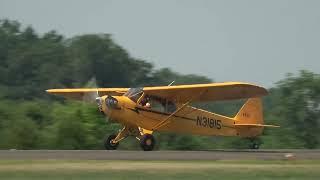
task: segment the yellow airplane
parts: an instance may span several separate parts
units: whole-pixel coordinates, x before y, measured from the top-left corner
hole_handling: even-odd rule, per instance
[[[109,150],[115,150],[118,146],[120,141],[129,136],[135,136],[140,142],[141,148],[145,151],[149,151],[153,150],[156,141],[152,134],[156,131],[162,131],[200,135],[213,136],[236,136],[253,139],[249,148],[258,149],[260,144],[253,140],[262,133],[264,127],[279,127],[272,125],[265,125],[263,119],[263,113],[261,97],[267,95],[267,89],[252,84],[239,82],[227,82],[221,83],[166,86],[135,88],[91,88],[69,89],[48,89],[47,93],[61,95],[67,98],[81,100],[96,95],[95,101],[98,105],[99,110],[107,116],[114,122],[122,124],[123,128],[116,134],[113,134],[105,138],[104,143],[105,148]],[[248,99],[242,107],[235,117],[228,117],[190,106],[190,102],[203,102],[242,99],[244,98]]]

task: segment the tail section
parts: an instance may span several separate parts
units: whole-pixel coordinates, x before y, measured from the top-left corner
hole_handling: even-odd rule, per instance
[[[235,117],[236,124],[262,124],[264,123],[263,118],[263,112],[262,103],[260,98],[251,98],[247,100],[247,101],[242,107]]]
[[[247,101],[242,107],[235,117],[234,116],[235,124],[240,136],[249,137],[254,137],[260,135],[262,132],[264,127],[277,127],[279,126],[267,125],[264,124],[263,115],[263,109],[262,102],[261,98],[251,98],[247,100]]]

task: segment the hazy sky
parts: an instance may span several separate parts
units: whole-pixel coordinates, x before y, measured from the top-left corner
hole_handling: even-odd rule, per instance
[[[115,41],[128,50],[133,57],[140,58],[153,63],[156,68],[169,67],[178,72],[204,75],[217,81],[242,81],[251,82],[270,87],[276,82],[284,77],[287,72],[295,73],[304,68],[319,74],[320,68],[320,1],[304,0],[297,1],[291,0],[223,0],[219,1],[209,0],[182,0],[178,1],[170,0],[160,0],[156,1],[150,0],[81,0],[30,0],[26,1],[16,0],[0,0],[0,18],[7,18],[20,21],[23,25],[32,25],[38,32],[42,33],[53,29],[68,37],[86,33],[111,33]]]

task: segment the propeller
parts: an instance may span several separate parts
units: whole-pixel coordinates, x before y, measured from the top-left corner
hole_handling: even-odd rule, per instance
[[[92,88],[97,90],[95,91],[89,92],[84,94],[82,100],[84,102],[89,103],[87,102],[97,105],[100,112],[104,112],[102,110],[102,99],[99,93],[97,82],[95,77],[92,77],[87,83],[85,86],[87,88]],[[106,116],[105,115],[106,122],[109,123],[110,121],[108,117]]]
[[[97,102],[97,98],[100,98],[99,92],[97,87],[96,78],[94,77],[92,77],[85,86],[85,87],[90,88],[96,88],[96,91],[92,92],[85,93],[82,99],[84,103],[85,102],[95,103]]]

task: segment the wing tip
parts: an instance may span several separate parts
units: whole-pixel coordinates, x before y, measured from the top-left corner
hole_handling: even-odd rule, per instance
[[[49,89],[45,90],[46,92],[51,94],[56,93],[58,93],[62,90],[56,89]]]

